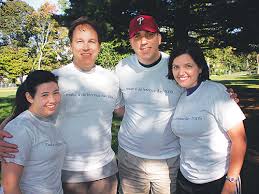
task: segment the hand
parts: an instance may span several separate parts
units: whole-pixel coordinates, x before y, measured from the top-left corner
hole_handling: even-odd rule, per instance
[[[232,99],[237,103],[239,103],[240,100],[239,99],[237,93],[234,92],[233,88],[228,88],[227,91],[229,94],[231,99]]]
[[[222,194],[235,194],[236,187],[236,183],[235,182],[233,183],[229,181],[226,180],[222,190],[221,193]]]
[[[11,144],[3,140],[3,138],[12,138],[12,135],[9,133],[3,130],[0,130],[0,160],[4,162],[5,162],[5,159],[3,158],[13,158],[14,156],[14,155],[10,153],[14,153],[18,152],[17,145],[13,144]]]

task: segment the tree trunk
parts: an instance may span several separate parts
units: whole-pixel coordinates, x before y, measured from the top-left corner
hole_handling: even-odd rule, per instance
[[[259,74],[259,52],[257,55],[257,74]]]
[[[174,27],[175,31],[174,44],[175,45],[179,44],[179,42],[186,41],[188,38],[188,32],[190,24],[190,1],[188,0],[177,0],[176,2],[175,19],[174,23],[175,23]]]
[[[41,70],[41,62],[43,53],[41,49],[40,50],[40,55],[38,63],[38,68],[36,69]]]

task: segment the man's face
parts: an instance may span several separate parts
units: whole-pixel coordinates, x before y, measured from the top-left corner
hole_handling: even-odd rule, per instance
[[[74,31],[72,37],[71,45],[71,49],[73,54],[73,61],[75,65],[75,66],[84,71],[89,71],[95,66],[95,62],[98,55],[100,51],[100,45],[97,33],[90,25],[84,24],[77,26]]]
[[[134,35],[131,39],[130,37],[130,43],[132,48],[136,54],[140,62],[147,65],[150,64],[154,63],[155,61],[159,59],[160,55],[159,48],[160,43],[161,45],[161,35],[158,33],[154,33],[146,31],[140,31]]]

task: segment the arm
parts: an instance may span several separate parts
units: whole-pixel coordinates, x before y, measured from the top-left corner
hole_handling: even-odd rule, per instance
[[[10,116],[8,117],[2,121],[2,123],[0,125],[0,130],[3,130],[6,125],[12,118],[12,116]]]
[[[227,132],[232,144],[231,143],[230,158],[230,162],[228,171],[227,176],[236,178],[239,176],[241,168],[243,164],[245,154],[246,150],[246,137],[243,122],[242,122],[237,125],[227,131]],[[236,186],[236,184],[226,180],[222,191],[222,194],[230,194],[234,193]]]
[[[2,163],[2,184],[4,191],[5,194],[22,194],[21,190],[19,185],[22,173],[23,173],[23,166],[13,163]]]
[[[0,125],[0,159],[3,161],[5,161],[4,158],[13,158],[14,156],[14,155],[10,153],[14,153],[18,152],[17,145],[13,144],[11,144],[3,140],[3,138],[12,138],[12,135],[9,133],[3,130],[7,123],[10,121],[11,117],[7,117]]]

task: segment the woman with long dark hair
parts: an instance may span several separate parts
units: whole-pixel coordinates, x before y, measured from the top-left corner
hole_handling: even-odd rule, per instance
[[[58,86],[57,77],[49,71],[38,70],[30,73],[25,82],[21,84],[16,93],[15,104],[13,113],[4,129],[5,130],[13,134],[13,138],[4,139],[9,142],[18,145],[19,152],[15,153],[15,158],[6,158],[6,162],[2,162],[2,184],[5,194],[33,194],[37,193],[44,194],[61,194],[63,193],[61,181],[61,170],[64,158],[65,150],[65,144],[58,130],[56,129],[54,115],[57,109],[61,99]]]

